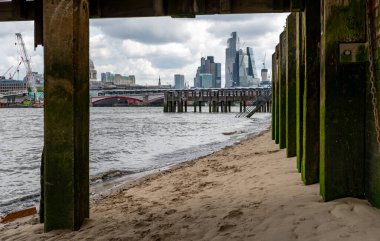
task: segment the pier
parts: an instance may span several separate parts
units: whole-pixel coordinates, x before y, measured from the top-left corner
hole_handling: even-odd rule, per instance
[[[346,197],[365,198],[375,207],[380,208],[380,158],[379,89],[380,43],[378,34],[380,30],[379,1],[373,0],[202,0],[148,0],[132,1],[110,0],[64,0],[60,1],[42,0],[28,1],[24,0],[0,1],[0,21],[34,21],[35,37],[35,46],[44,45],[45,100],[44,121],[44,156],[42,170],[43,207],[45,231],[60,229],[78,230],[89,215],[89,24],[90,18],[114,18],[159,16],[188,17],[209,14],[270,13],[291,12],[272,58],[273,62],[272,138],[282,149],[286,148],[288,157],[298,157],[294,167],[300,171],[300,177],[306,185],[319,183],[321,195],[325,201]],[[187,101],[192,100],[200,105],[195,105],[195,110],[202,111],[202,103],[207,102],[211,112],[228,111],[231,101],[239,101],[243,112],[246,101],[253,100],[255,90],[243,95],[220,91],[197,92],[175,91],[167,93],[165,110],[169,112],[182,112],[189,108]]]
[[[254,111],[261,112],[271,112],[271,94],[272,90],[267,88],[235,88],[233,89],[214,89],[174,90],[165,92],[164,101],[164,112],[188,112],[189,108],[190,108],[195,112],[207,111],[211,113],[226,112],[231,112],[231,106],[238,102],[240,107],[240,112],[247,112],[248,105],[256,107]],[[202,107],[207,105],[208,107],[205,111]],[[192,104],[192,108],[191,108],[190,103]],[[251,107],[250,112],[253,110]]]

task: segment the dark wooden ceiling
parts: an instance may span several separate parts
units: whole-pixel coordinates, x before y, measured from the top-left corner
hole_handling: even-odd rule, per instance
[[[229,14],[252,13],[287,12],[292,11],[298,11],[301,7],[301,3],[305,0],[90,0],[90,12],[91,18],[116,18],[139,17],[161,16],[184,17],[195,17],[196,15],[215,14]],[[25,1],[27,0],[14,0],[10,1],[0,1],[0,21],[20,21],[35,20],[42,12],[42,4],[43,0]]]

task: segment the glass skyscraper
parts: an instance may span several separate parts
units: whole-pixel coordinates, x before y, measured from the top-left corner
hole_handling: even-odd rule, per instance
[[[254,56],[252,48],[248,47],[245,49],[240,49],[239,43],[239,39],[236,32],[233,32],[230,39],[228,39],[226,53],[226,64],[225,68],[226,74],[226,82],[225,87],[235,87],[233,86],[245,87],[258,86],[260,81],[257,74]]]
[[[234,75],[234,66],[236,59],[236,54],[238,50],[240,45],[240,41],[237,35],[237,32],[232,32],[231,34],[231,38],[229,38],[227,42],[226,55],[225,74],[225,87],[230,87],[234,86],[233,80],[234,78],[233,73]]]
[[[201,59],[201,66],[198,67],[196,76],[194,79],[194,87],[199,88],[221,88],[221,64],[219,63],[215,63],[214,58],[213,56],[208,56],[207,59],[203,57]],[[202,82],[202,78],[206,78],[207,83],[206,85]],[[202,77],[202,74],[210,74],[206,76],[208,77]],[[211,79],[209,84],[209,79],[211,75]],[[207,86],[209,87],[204,87]]]

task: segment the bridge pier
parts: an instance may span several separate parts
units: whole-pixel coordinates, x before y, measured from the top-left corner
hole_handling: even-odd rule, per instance
[[[286,34],[287,32],[286,45],[287,45],[286,50],[286,143],[287,157],[292,157],[296,156],[297,151],[296,138],[296,81],[296,56],[297,52],[296,39],[297,24],[296,26],[297,17],[297,13],[291,13],[287,19],[287,27]]]
[[[297,148],[296,152],[297,158],[297,170],[301,173],[302,160],[303,156],[303,105],[304,99],[305,69],[305,36],[303,30],[303,21],[304,15],[302,12],[297,14],[296,28],[296,48],[297,46],[296,63],[297,68],[296,71],[296,131],[297,129],[296,138],[296,142]]]
[[[303,144],[304,142],[302,160],[302,179],[305,184],[309,184],[318,183],[319,179],[320,139],[319,141],[320,126],[319,122],[320,112],[320,48],[319,50],[320,42],[321,28],[320,21],[320,1],[306,1],[303,26],[305,36],[305,82],[304,86],[303,119]]]
[[[365,110],[366,98],[365,91],[366,87],[364,79],[367,75],[368,68],[364,45],[367,40],[366,33],[366,10],[365,1],[354,0],[342,2],[324,0],[322,5],[323,15],[321,74],[321,101],[320,162],[320,188],[322,196],[326,201],[344,197],[363,197],[365,192],[364,187],[365,129]],[[359,48],[358,53],[354,48]]]
[[[164,94],[164,105],[163,103],[164,107],[163,105],[164,111],[163,109],[164,113],[165,113],[169,112],[168,105],[168,94],[166,91]]]
[[[286,35],[286,31],[284,31],[280,36],[279,69],[279,145],[281,149],[287,148],[286,147],[286,63],[287,47],[286,40],[287,36]]]
[[[379,86],[374,84],[379,83],[380,77],[380,71],[374,66],[380,66],[380,59],[378,53],[380,53],[380,43],[376,39],[376,33],[380,31],[379,20],[380,22],[380,15],[376,14],[380,11],[380,5],[379,1],[372,1],[372,5],[370,7],[371,20],[369,26],[373,37],[367,39],[371,44],[372,48],[369,48],[373,61],[369,66],[374,75],[374,79],[368,78],[366,82],[366,116],[365,145],[366,148],[365,153],[366,157],[365,164],[365,194],[370,203],[379,208],[380,208],[380,164],[380,154],[379,143],[376,136],[379,134],[378,125],[375,117],[380,120],[379,111],[376,113],[375,109],[379,110]],[[372,88],[373,94],[371,91]]]
[[[276,64],[275,62],[276,70],[275,74],[276,73],[275,79],[276,81],[275,86],[275,91],[276,101],[275,106],[276,110],[275,121],[276,130],[275,143],[278,144],[279,144],[280,138],[280,79],[281,75],[280,70],[280,45],[279,43],[276,47]]]
[[[68,0],[63,2],[43,0],[44,38],[45,99],[44,120],[44,180],[42,184],[44,192],[44,230],[65,229],[78,230],[85,218],[89,218],[89,77],[89,0],[78,1],[74,0]]]

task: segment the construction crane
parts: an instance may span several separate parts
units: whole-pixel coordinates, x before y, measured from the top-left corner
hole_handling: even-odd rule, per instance
[[[6,72],[2,75],[1,74],[2,79],[5,79],[6,74],[14,67],[12,66],[8,68]]]
[[[15,70],[12,74],[8,74],[11,76],[8,78],[13,79],[16,73],[19,73],[19,66],[21,65],[22,61],[20,61],[17,66]]]
[[[24,41],[22,36],[21,33],[16,33],[16,38],[17,42],[16,45],[20,48],[21,60],[24,64],[26,69],[26,79],[28,86],[33,94],[35,99],[35,103],[37,103],[39,98],[38,99],[38,94],[37,89],[35,83],[35,77],[32,71],[31,65],[30,63],[30,59],[26,49]]]
[[[263,63],[263,69],[267,69],[265,67],[266,53],[265,52]]]

